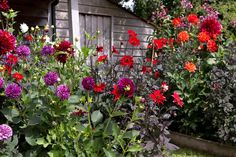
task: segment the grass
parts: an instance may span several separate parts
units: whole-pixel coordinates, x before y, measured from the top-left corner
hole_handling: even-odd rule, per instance
[[[215,157],[213,156],[207,155],[204,153],[202,153],[194,151],[187,149],[181,149],[177,151],[176,151],[171,154],[171,157]]]

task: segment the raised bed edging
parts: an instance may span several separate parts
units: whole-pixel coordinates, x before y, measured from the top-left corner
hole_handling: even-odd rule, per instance
[[[180,146],[200,151],[205,152],[209,154],[218,156],[219,157],[236,157],[236,147],[224,145],[219,143],[206,140],[198,138],[196,138],[186,135],[174,132],[171,132],[170,136],[172,143],[177,144],[175,145]]]

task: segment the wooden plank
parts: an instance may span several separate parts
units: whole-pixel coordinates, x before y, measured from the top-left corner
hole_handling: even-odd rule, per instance
[[[56,27],[59,28],[69,28],[69,24],[68,20],[56,20]]]
[[[117,25],[132,26],[138,27],[153,28],[153,26],[151,26],[151,25],[144,22],[137,18],[128,18],[114,17],[114,24]]]
[[[56,20],[64,20],[69,19],[69,13],[68,12],[56,11]]]
[[[56,35],[60,37],[69,37],[69,29],[56,29]]]
[[[153,29],[149,28],[142,28],[136,27],[126,26],[122,26],[114,25],[114,32],[119,33],[127,33],[127,31],[131,29],[132,30],[133,30],[137,32],[137,34],[142,35],[151,35],[153,33]]]
[[[91,31],[92,29],[91,34],[94,35],[96,34],[98,28],[97,27],[98,23],[97,25],[98,21],[97,22],[98,18],[99,17],[92,15],[91,18],[91,27],[92,27]],[[92,41],[92,45],[96,45],[98,43],[98,39],[96,39]]]
[[[144,49],[147,48],[148,44],[149,43],[144,42],[140,42],[140,47],[133,47],[132,45],[128,44],[127,43],[127,48],[131,49],[134,48],[140,48]],[[114,40],[113,42],[115,47],[120,47],[121,41],[118,41]],[[123,42],[125,45],[122,46],[122,48],[125,48],[126,46],[126,42],[124,40]]]
[[[129,39],[129,35],[126,33],[120,33],[114,32],[114,40],[121,41],[127,41]],[[149,35],[138,35],[137,38],[142,42],[147,42],[148,36]]]
[[[113,4],[106,0],[79,0],[79,5],[84,5],[91,6],[100,7],[115,8],[119,8],[117,6]]]
[[[103,17],[102,16],[98,16],[98,24],[97,28],[98,26],[98,31],[100,31],[100,32],[98,40],[98,44],[99,46],[102,45],[103,47],[103,35],[104,37],[103,32],[104,34],[103,29],[104,25],[103,21]]]
[[[115,9],[108,8],[104,8],[93,6],[79,5],[79,7],[80,13],[91,14],[103,15],[110,16],[125,17],[134,18],[135,16],[130,14],[123,10],[119,8]]]
[[[81,14],[79,14],[80,18],[79,16],[80,24],[80,43],[81,47],[86,46],[85,33],[84,35],[85,27],[85,15]]]
[[[55,8],[56,10],[57,11],[68,11],[68,3],[66,2],[67,3],[60,2],[59,4],[58,2],[58,6],[57,4]]]
[[[70,22],[71,26],[70,30],[72,34],[70,35],[73,40],[72,40],[77,47],[80,48],[80,42],[76,42],[75,39],[76,37],[77,39],[80,35],[79,18],[79,13],[78,0],[71,0],[70,7],[71,11],[70,14],[71,12],[71,17]]]

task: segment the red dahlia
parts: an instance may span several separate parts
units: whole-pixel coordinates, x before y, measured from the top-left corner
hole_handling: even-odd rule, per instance
[[[6,63],[12,65],[12,64],[16,64],[18,62],[18,58],[12,54],[10,54],[7,56],[7,60]]]
[[[107,55],[103,55],[99,57],[98,60],[99,64],[101,62],[105,62],[107,59]]]
[[[112,45],[112,53],[119,54],[119,52],[114,45],[113,47]]]
[[[188,21],[193,24],[197,24],[199,20],[196,14],[191,14],[189,15],[188,16]]]
[[[94,87],[94,92],[100,93],[103,92],[106,86],[106,84],[105,83],[101,83],[99,84],[95,84]]]
[[[156,50],[164,48],[162,47],[164,46],[167,44],[168,40],[165,38],[161,38],[159,39],[155,39],[154,38],[153,43],[155,46]]]
[[[208,32],[211,37],[213,37],[219,35],[221,32],[222,26],[215,18],[211,17],[206,17],[208,18],[205,18],[201,24],[200,29],[201,32]]]
[[[211,52],[213,53],[218,51],[218,47],[215,41],[213,40],[209,40],[207,44],[207,49]]]
[[[131,36],[129,39],[129,43],[134,46],[139,46],[140,44],[140,40],[135,36]]]
[[[173,27],[177,27],[181,25],[181,19],[179,18],[175,18],[172,20],[172,24],[175,26]]]
[[[12,74],[13,78],[14,78],[18,81],[20,81],[24,78],[22,74],[18,72],[14,72],[16,73]]]
[[[133,68],[133,62],[134,64],[133,57],[131,56],[125,55],[125,57],[124,55],[122,59],[121,57],[120,64],[122,66],[127,66],[131,68],[132,66]]]
[[[8,32],[6,31],[0,30],[0,55],[2,55],[7,53],[13,51],[16,45],[16,41],[15,37]]]
[[[114,85],[113,87],[113,91],[110,93],[113,94],[115,97],[114,101],[116,101],[120,98],[120,94],[118,89],[118,85]]]
[[[128,30],[129,37],[130,36],[137,36],[137,33],[136,32],[132,30]]]
[[[96,49],[97,52],[103,52],[103,46],[97,46]]]
[[[174,92],[172,96],[174,99],[174,101],[172,101],[181,107],[183,107],[183,103],[182,98],[181,99],[178,93],[179,92]]]
[[[163,96],[163,95],[160,90],[156,90],[151,94],[149,96],[153,101],[159,105],[163,105],[165,100],[167,99]]]

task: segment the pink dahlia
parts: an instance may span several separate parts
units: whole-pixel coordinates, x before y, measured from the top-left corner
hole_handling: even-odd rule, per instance
[[[12,137],[13,133],[13,131],[11,127],[6,124],[2,124],[1,126],[0,124],[0,141],[8,140],[8,139]]]

